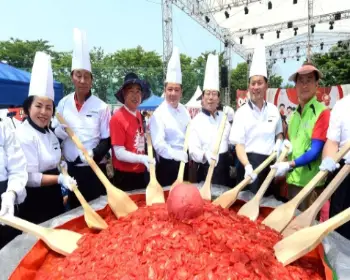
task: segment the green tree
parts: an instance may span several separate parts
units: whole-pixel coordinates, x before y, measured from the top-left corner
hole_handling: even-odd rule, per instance
[[[244,62],[243,63],[239,63],[236,67],[236,68],[231,71],[230,84],[231,82],[230,88],[231,92],[235,97],[235,94],[238,89],[242,90],[246,90],[248,86],[248,64]]]
[[[288,83],[284,85],[281,87],[286,89],[290,88],[294,88],[295,87],[294,84]]]
[[[283,78],[281,76],[275,75],[270,75],[268,81],[270,89],[271,88],[280,88],[283,82]]]
[[[349,48],[349,42],[345,42],[339,46],[335,46],[330,49],[328,53],[322,54],[319,53],[312,55],[311,60],[316,67],[322,72],[324,76],[320,83],[323,86],[332,86],[342,84],[350,84],[350,54],[348,50]]]
[[[0,41],[0,61],[4,60],[9,64],[15,67],[27,70],[31,69],[33,64],[35,53],[38,51],[43,51],[51,55],[53,55],[52,47],[49,42],[45,40],[25,41],[18,39],[10,38],[10,40],[4,41]]]

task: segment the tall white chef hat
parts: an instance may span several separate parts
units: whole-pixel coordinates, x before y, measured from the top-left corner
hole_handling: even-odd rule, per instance
[[[173,51],[170,59],[168,63],[166,79],[165,83],[171,83],[182,84],[182,76],[181,69],[180,56],[178,47],[174,46]]]
[[[214,90],[219,91],[219,55],[209,54],[207,58],[205,73],[204,81],[203,90]]]
[[[259,76],[263,76],[268,79],[267,75],[266,58],[265,49],[265,45],[262,39],[258,40],[255,48],[250,69],[250,73],[249,78],[259,75]]]
[[[54,101],[54,92],[53,75],[51,63],[51,57],[43,52],[36,52],[32,69],[31,78],[29,88],[29,92],[28,96],[34,96],[47,97]]]
[[[87,70],[87,71],[91,72],[91,66],[89,50],[86,37],[86,33],[85,32],[78,29],[79,28],[74,28],[73,33],[73,42],[74,44],[73,49],[72,62],[72,66],[71,71],[79,69]]]

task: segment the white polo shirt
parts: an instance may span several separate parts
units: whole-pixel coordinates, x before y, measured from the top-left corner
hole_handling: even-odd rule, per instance
[[[155,111],[150,119],[150,130],[152,141],[153,146],[158,156],[160,156],[166,159],[172,159],[172,155],[168,152],[172,149],[178,150],[182,150],[183,148],[186,130],[187,126],[191,119],[188,111],[185,106],[179,103],[177,109],[174,108],[165,101],[155,110]]]
[[[216,112],[215,119],[210,113],[210,115],[202,111],[195,116],[192,120],[190,124],[189,145],[189,153],[192,159],[196,162],[200,163],[204,163],[207,161],[204,155],[207,152],[212,152],[218,136],[218,131],[223,115],[223,111]],[[230,132],[231,126],[228,120],[226,120],[225,128],[223,134],[219,150],[219,154],[224,153],[228,151],[228,140]]]
[[[327,134],[327,138],[338,143],[340,149],[346,142],[350,140],[350,96],[346,96],[338,101],[336,103],[331,111],[330,120],[328,129]]]
[[[283,132],[282,122],[280,114],[277,107],[271,103],[265,101],[262,110],[261,110],[250,100],[237,110],[231,130],[229,138],[230,143],[235,144],[241,144],[245,146],[246,153],[253,153],[265,155],[269,155],[272,153],[276,138],[277,135]]]

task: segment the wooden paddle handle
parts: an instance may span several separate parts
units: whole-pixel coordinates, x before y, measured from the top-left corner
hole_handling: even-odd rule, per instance
[[[299,215],[296,219],[300,218],[300,219],[304,218],[309,217],[308,220],[312,222],[316,217],[318,213],[326,202],[331,196],[339,186],[345,178],[349,175],[350,169],[350,165],[344,165],[343,167],[320,195],[308,209]]]
[[[75,184],[71,184],[72,189],[78,200],[83,208],[85,209],[88,204],[87,202],[79,190],[77,185]],[[65,176],[69,176],[68,172],[67,171],[64,167],[61,166],[61,173]]]
[[[150,133],[147,133],[146,136],[147,143],[147,147],[148,155],[149,159],[154,159],[153,152],[152,142]],[[155,165],[151,163],[149,164],[150,178],[152,179],[156,178],[155,167]]]
[[[301,188],[301,191],[290,201],[297,207],[298,207],[304,198],[308,195],[309,195],[316,185],[316,184],[327,176],[328,172],[329,171],[319,171],[316,175],[306,186]],[[345,155],[350,149],[350,141],[349,141],[332,157],[335,162],[339,162]]]
[[[107,191],[111,188],[114,188],[106,176],[101,170],[94,160],[89,156],[88,152],[77,136],[75,134],[71,128],[70,128],[67,123],[62,116],[58,113],[56,113],[56,116],[58,120],[61,124],[64,124],[68,126],[65,129],[67,133],[75,144],[79,150],[81,150],[85,157],[89,165],[92,169],[96,175],[105,187]]]
[[[325,235],[336,229],[349,221],[350,221],[350,207],[349,207],[331,218],[328,220],[319,225],[320,226],[324,227]]]
[[[255,196],[255,199],[257,199],[260,201],[270,185],[272,180],[274,179],[277,172],[277,170],[276,168],[272,168],[269,172],[267,176],[262,184],[259,189]],[[289,148],[285,146],[282,151],[278,159],[277,158],[277,162],[283,162],[288,154],[289,150]]]
[[[0,222],[6,225],[24,232],[29,233],[39,238],[40,239],[50,230],[43,227],[27,221],[19,218],[17,217],[10,217],[0,216]]]
[[[183,182],[185,166],[185,162],[181,161],[180,164],[178,172],[177,181],[178,183],[182,183]],[[186,130],[185,138],[184,143],[183,150],[186,154],[187,153],[189,141],[190,129],[190,124],[188,124]]]

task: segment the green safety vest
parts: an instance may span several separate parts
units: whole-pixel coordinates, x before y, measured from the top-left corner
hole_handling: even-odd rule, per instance
[[[315,124],[321,114],[326,108],[325,106],[317,101],[316,97],[313,97],[304,107],[301,116],[299,112],[299,105],[295,112],[291,116],[288,129],[288,133],[289,139],[292,145],[292,154],[288,156],[289,161],[296,159],[302,155],[311,148],[311,138]],[[321,163],[321,153],[318,158],[314,161],[305,166],[295,168],[295,169],[287,174],[287,183],[301,187],[305,186],[319,171],[319,167]],[[326,180],[322,180],[315,186],[323,186]]]

